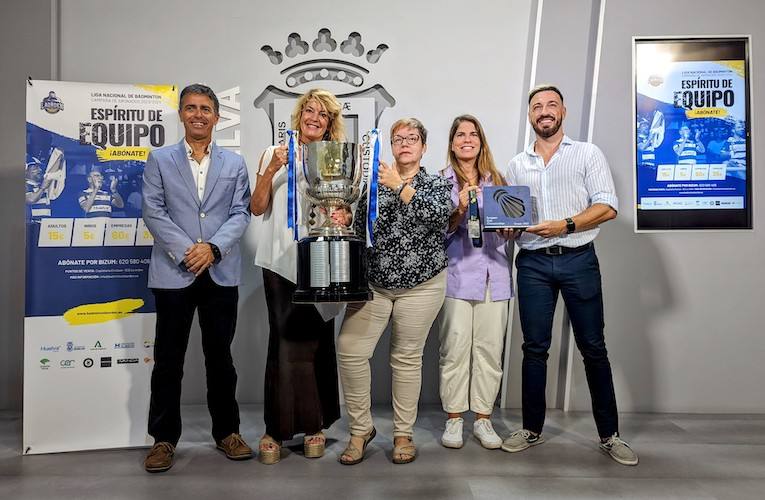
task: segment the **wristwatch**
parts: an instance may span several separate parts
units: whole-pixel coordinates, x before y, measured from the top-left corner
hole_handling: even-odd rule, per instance
[[[207,243],[211,248],[214,258],[215,263],[220,261],[222,256],[220,250],[215,244],[208,242]]]
[[[397,196],[400,196],[403,190],[406,186],[406,183],[403,182],[397,186],[394,190]]]
[[[566,229],[568,234],[574,233],[576,229],[576,225],[572,218],[571,219],[570,217],[565,219],[566,225]]]

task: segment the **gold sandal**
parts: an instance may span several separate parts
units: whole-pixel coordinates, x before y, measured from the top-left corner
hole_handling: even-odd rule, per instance
[[[371,432],[364,436],[358,436],[363,438],[363,444],[361,450],[360,450],[350,442],[343,452],[338,458],[339,462],[344,465],[354,465],[360,463],[364,458],[365,451],[368,445],[376,435],[376,430],[374,427]],[[352,458],[349,460],[343,459],[344,455]]]
[[[323,433],[320,430],[318,433],[304,436],[304,456],[307,458],[318,458],[322,457],[325,451],[325,447],[326,439]],[[311,442],[312,440],[320,438],[320,442]]]
[[[398,445],[394,446],[392,463],[396,464],[405,464],[413,462],[416,458],[417,454],[417,449],[410,437],[408,444],[402,445]]]
[[[271,465],[278,463],[281,457],[281,444],[268,435],[264,435],[259,442],[259,452],[258,459],[262,464]],[[271,449],[270,445],[277,449]]]

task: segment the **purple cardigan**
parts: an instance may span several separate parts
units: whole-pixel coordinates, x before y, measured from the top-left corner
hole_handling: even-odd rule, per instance
[[[446,296],[457,299],[484,301],[488,276],[492,301],[506,300],[513,297],[511,273],[512,266],[508,261],[505,250],[506,241],[496,233],[490,232],[483,233],[483,247],[474,248],[467,232],[467,212],[456,230],[447,234],[446,242],[448,259],[447,284]],[[459,205],[459,189],[457,177],[452,167],[448,166],[440,173],[446,178],[452,181],[451,199],[455,207]],[[493,185],[491,177],[481,179],[480,187]],[[479,192],[478,198],[479,208],[483,207],[482,196]]]

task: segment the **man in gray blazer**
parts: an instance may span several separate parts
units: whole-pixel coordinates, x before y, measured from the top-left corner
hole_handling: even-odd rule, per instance
[[[239,411],[235,396],[237,377],[230,350],[236,326],[241,260],[239,241],[249,221],[250,191],[246,163],[240,155],[222,149],[212,142],[213,129],[219,118],[219,102],[213,91],[207,86],[195,84],[182,89],[178,113],[185,129],[185,138],[178,144],[161,148],[150,153],[143,174],[143,218],[155,241],[150,262],[148,284],[155,297],[157,315],[148,430],[156,442],[145,459],[145,469],[150,472],[164,472],[172,466],[175,449],[181,434],[180,398],[184,359],[194,312],[198,310],[206,370],[208,407],[212,418],[212,434],[217,446],[231,460],[251,459],[252,451],[239,434]]]

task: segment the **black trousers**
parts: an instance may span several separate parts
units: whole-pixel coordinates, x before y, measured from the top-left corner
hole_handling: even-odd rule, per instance
[[[266,433],[278,440],[290,440],[297,434],[314,434],[331,426],[340,416],[339,395],[334,337],[334,320],[325,322],[312,304],[294,304],[291,297],[297,285],[267,269],[263,269],[264,286],[268,310],[270,331],[265,376],[264,418],[266,426]]]
[[[212,419],[212,435],[216,442],[239,430],[239,411],[235,396],[237,377],[230,350],[236,327],[238,299],[238,288],[217,285],[206,270],[188,287],[181,289],[152,289],[156,303],[157,316],[154,352],[155,364],[152,372],[148,432],[157,442],[166,441],[176,445],[181,435],[180,401],[184,362],[194,311],[198,310],[206,372],[208,408]]]

